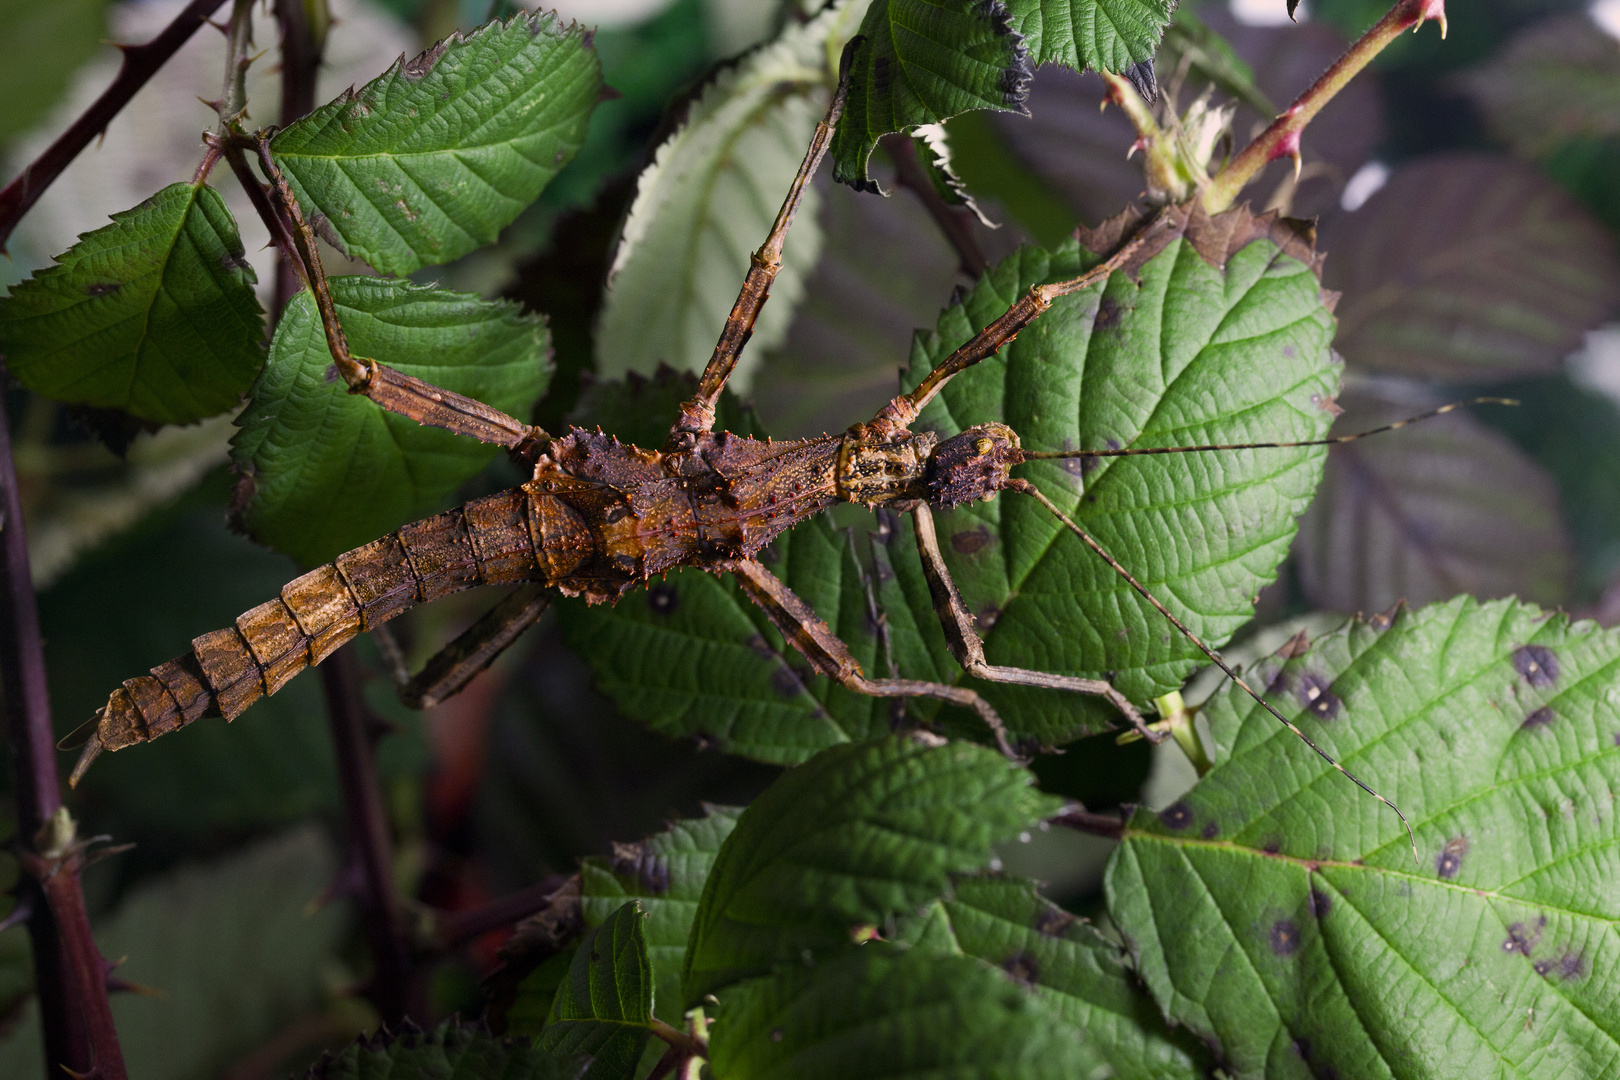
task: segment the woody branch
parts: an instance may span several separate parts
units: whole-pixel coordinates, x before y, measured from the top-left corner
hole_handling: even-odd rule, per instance
[[[1301,134],[1307,125],[1344,86],[1404,31],[1416,28],[1429,19],[1439,20],[1442,36],[1446,30],[1444,0],[1398,0],[1392,8],[1258,136],[1228,162],[1203,190],[1204,209],[1213,214],[1229,208],[1242,190],[1270,161],[1284,157],[1299,160]]]

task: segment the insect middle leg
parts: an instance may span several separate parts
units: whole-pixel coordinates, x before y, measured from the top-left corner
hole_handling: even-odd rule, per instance
[[[416,709],[431,708],[460,692],[472,679],[486,669],[531,626],[535,624],[549,607],[550,596],[543,585],[525,584],[517,587],[465,631],[431,658],[419,673],[399,687],[398,696],[403,704]]]
[[[1107,680],[1085,678],[992,664],[986,661],[983,643],[974,626],[974,621],[945,565],[939,546],[932,512],[926,503],[920,503],[913,512],[916,541],[931,596],[952,654],[968,674],[993,682],[1068,691],[1105,698],[1144,736],[1155,743],[1165,736],[1150,729],[1135,706]]]
[[[874,697],[928,697],[972,709],[990,729],[1000,750],[1009,758],[1020,758],[1009,741],[1004,723],[987,700],[969,688],[917,680],[894,678],[873,679],[865,675],[858,661],[815,610],[755,559],[741,559],[722,564],[719,568],[734,573],[747,596],[762,609],[793,647],[808,659],[817,671],[851,690]]]

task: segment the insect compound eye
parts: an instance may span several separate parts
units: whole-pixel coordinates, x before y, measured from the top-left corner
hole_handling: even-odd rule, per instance
[[[988,454],[994,448],[994,441],[986,437],[981,437],[974,443],[974,448],[977,454],[982,455]]]

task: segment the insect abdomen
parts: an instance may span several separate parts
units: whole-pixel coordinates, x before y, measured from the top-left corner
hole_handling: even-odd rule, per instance
[[[101,712],[94,739],[102,750],[115,750],[149,740],[209,715],[233,719],[261,697],[274,693],[303,668],[319,663],[358,633],[379,625],[413,606],[479,585],[539,580],[552,583],[568,575],[587,554],[589,535],[573,510],[552,497],[511,489],[404,527],[289,582],[279,596],[240,615],[233,626],[194,638],[192,651],[125,682]],[[95,754],[82,758],[75,779]]]

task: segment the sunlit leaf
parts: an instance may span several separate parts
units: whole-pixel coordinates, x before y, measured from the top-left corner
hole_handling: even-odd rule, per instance
[[[587,29],[550,13],[520,13],[505,23],[492,23],[466,36],[454,35],[412,60],[402,60],[357,92],[352,89],[276,134],[270,147],[317,231],[350,254],[389,274],[408,274],[421,267],[447,262],[489,243],[535,198],[581,146],[602,81]]]
[[[1152,59],[1176,5],[1175,0],[1007,0],[1014,28],[1025,37],[1031,60],[1038,65],[1055,63],[1079,70],[1104,70],[1117,73]]]
[[[279,322],[268,364],[238,422],[241,429],[233,441],[233,458],[251,486],[239,518],[251,536],[307,564],[317,564],[434,510],[447,495],[490,461],[500,449],[384,411],[328,373],[333,364],[312,297],[306,290],[291,301]],[[524,415],[550,379],[549,340],[542,320],[511,305],[374,277],[341,277],[330,280],[334,301],[352,351],[511,413]]]
[[[75,404],[121,409],[143,420],[186,424],[235,406],[263,363],[263,318],[252,288],[257,279],[246,261],[234,220],[219,195],[207,186],[176,182],[133,209],[115,215],[112,224],[85,235],[52,266],[16,286],[0,304],[0,347],[9,373],[34,392]]]
[[[1157,815],[1138,810],[1110,867],[1110,915],[1129,941],[1136,967],[1168,1019],[1210,1042],[1233,1077],[1546,1077],[1607,1075],[1620,1057],[1620,949],[1620,823],[1613,794],[1620,786],[1620,716],[1611,690],[1620,674],[1620,635],[1516,603],[1459,600],[1353,624],[1252,672],[1273,703],[1338,760],[1401,807],[1414,828],[1421,861],[1415,867],[1400,820],[1322,761],[1245,695],[1228,686],[1206,706],[1218,763],[1187,795]]]

